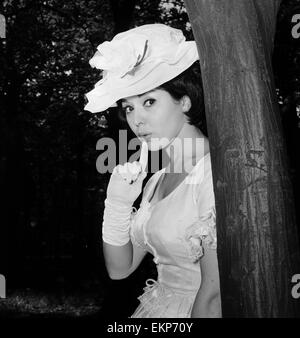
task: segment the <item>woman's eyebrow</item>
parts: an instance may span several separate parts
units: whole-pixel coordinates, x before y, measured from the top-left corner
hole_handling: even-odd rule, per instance
[[[147,92],[140,94],[137,95],[139,98],[146,95],[156,91],[156,89],[152,89],[154,90],[151,90]],[[122,100],[121,98],[121,103],[127,103],[130,101],[127,101],[124,97]]]

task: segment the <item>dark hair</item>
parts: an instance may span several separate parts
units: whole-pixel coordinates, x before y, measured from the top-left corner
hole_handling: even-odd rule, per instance
[[[173,79],[157,87],[157,89],[162,89],[169,93],[176,101],[180,100],[183,96],[187,95],[191,101],[191,107],[189,111],[184,114],[188,117],[188,124],[193,125],[199,129],[207,136],[207,130],[205,114],[203,91],[201,73],[200,68],[199,61],[196,61],[193,65]],[[126,118],[122,109],[121,104],[121,100],[118,101],[119,112],[119,116],[122,121],[126,121]]]

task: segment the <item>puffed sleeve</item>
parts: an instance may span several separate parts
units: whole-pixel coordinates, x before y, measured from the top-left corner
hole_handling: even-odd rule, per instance
[[[199,217],[196,222],[192,223],[187,229],[186,234],[186,240],[189,246],[189,250],[190,256],[193,262],[197,262],[204,254],[204,247],[210,249],[217,249],[216,224],[216,219],[215,208],[213,205],[207,212]]]
[[[215,200],[213,187],[212,174],[210,170],[205,171],[204,179],[198,184],[194,188],[195,200],[194,198],[195,204],[194,206],[197,210],[197,219],[190,225],[186,228],[185,238],[188,244],[190,256],[193,262],[197,262],[204,254],[206,249],[217,249],[216,221]]]

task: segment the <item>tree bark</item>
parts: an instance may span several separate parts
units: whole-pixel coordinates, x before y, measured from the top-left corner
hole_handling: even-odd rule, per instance
[[[223,317],[299,317],[299,301],[291,297],[291,279],[294,274],[299,273],[299,240],[297,232],[293,194],[287,166],[286,146],[284,142],[271,65],[271,60],[277,13],[281,0],[185,0],[186,6],[199,52],[204,90],[206,113],[211,152],[214,188],[216,201],[218,250]]]
[[[113,14],[115,26],[114,32],[115,34],[128,30],[132,24],[135,5],[136,1],[134,0],[110,0],[110,2]]]

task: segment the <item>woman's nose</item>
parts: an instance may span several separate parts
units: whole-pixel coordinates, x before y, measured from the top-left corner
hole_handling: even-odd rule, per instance
[[[136,122],[135,125],[138,130],[142,124],[143,126],[143,123],[141,122]]]
[[[144,124],[145,120],[145,118],[142,110],[144,109],[138,109],[135,111],[134,122],[135,126],[138,127],[140,126],[138,125]]]

